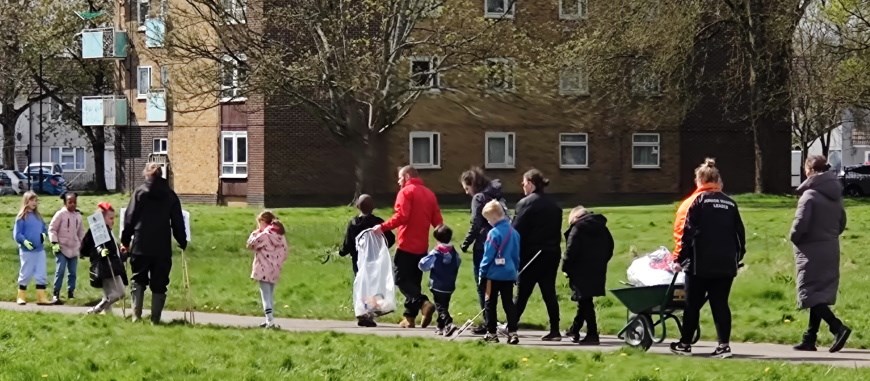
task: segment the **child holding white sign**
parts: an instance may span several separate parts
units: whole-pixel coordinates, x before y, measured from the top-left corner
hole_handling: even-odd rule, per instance
[[[98,206],[98,213],[102,214],[104,224],[88,220],[92,223],[82,242],[80,256],[90,260],[90,285],[103,290],[103,298],[98,304],[87,311],[88,315],[104,312],[111,312],[111,305],[121,299],[125,293],[125,288],[128,283],[127,275],[123,263],[126,259],[126,255],[122,256],[119,252],[115,238],[112,233],[115,217],[115,211],[109,202],[100,202]]]

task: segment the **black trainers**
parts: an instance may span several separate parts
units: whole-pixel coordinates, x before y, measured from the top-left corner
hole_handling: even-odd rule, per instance
[[[692,352],[690,344],[685,344],[681,342],[674,342],[670,344],[670,351],[674,354],[680,355],[691,356]]]
[[[458,329],[459,327],[458,328],[455,324],[449,323],[443,330],[443,336],[445,337],[449,337],[453,335]]]
[[[488,333],[481,339],[485,342],[492,343],[499,343],[498,335],[495,333]]]
[[[723,359],[732,357],[731,347],[727,344],[719,344],[715,350],[714,351],[710,356],[716,358],[721,358]]]
[[[848,326],[842,325],[836,334],[834,342],[829,349],[829,353],[834,353],[839,351],[843,349],[852,331]]]
[[[54,294],[52,299],[51,302],[52,305],[63,305],[63,301],[59,298],[59,294]]]
[[[511,332],[509,333],[508,334],[508,344],[512,345],[516,345],[519,344],[519,338],[517,333],[515,332]]]
[[[472,329],[472,334],[477,335],[485,335],[487,332],[487,328],[483,325],[481,324]]]
[[[75,299],[74,292],[75,291],[69,290],[68,291],[68,299]]]
[[[794,346],[793,345],[793,349],[797,351],[817,351],[816,343],[817,339],[816,335],[814,334],[805,333],[803,336],[802,342]]]
[[[358,318],[358,320],[357,325],[361,327],[377,327],[377,325],[372,319],[368,318]]]
[[[561,341],[562,339],[562,335],[557,331],[555,332],[551,332],[541,338],[542,341]]]
[[[575,342],[582,346],[596,346],[600,345],[600,339],[598,334],[596,333],[587,333],[585,337],[582,339]]]

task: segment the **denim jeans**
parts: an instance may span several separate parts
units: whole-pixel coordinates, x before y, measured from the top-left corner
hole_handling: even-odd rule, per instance
[[[56,269],[54,281],[54,288],[53,290],[54,294],[58,294],[62,288],[63,278],[66,272],[68,271],[68,291],[74,291],[76,287],[77,269],[78,258],[67,258],[61,253],[56,253]]]

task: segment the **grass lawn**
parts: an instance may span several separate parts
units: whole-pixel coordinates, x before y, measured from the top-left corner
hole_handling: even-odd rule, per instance
[[[733,341],[792,343],[799,338],[806,325],[807,313],[795,309],[793,255],[786,237],[794,212],[795,198],[741,195],[737,199],[747,227],[748,252],[744,269],[736,281],[731,300],[734,320]],[[291,253],[276,292],[276,314],[283,317],[352,319],[351,291],[352,273],[349,259],[337,257],[323,265],[321,258],[340,241],[346,222],[354,213],[350,208],[298,208],[275,210],[287,226]],[[192,242],[187,252],[192,286],[198,310],[253,315],[261,314],[258,289],[250,278],[251,254],[243,246],[254,223],[255,209],[189,205],[192,216]],[[843,237],[841,292],[836,311],[854,330],[849,347],[870,348],[870,307],[864,302],[870,273],[870,256],[866,255],[866,246],[870,241],[870,222],[861,216],[870,215],[870,202],[849,201],[849,226]],[[617,246],[608,274],[608,288],[619,288],[634,250],[640,253],[649,252],[661,245],[671,246],[671,228],[675,205],[669,205],[596,208],[608,217]],[[0,231],[7,231],[7,238],[0,243],[0,284],[0,300],[14,300],[19,263],[11,232],[11,226],[20,201],[17,197],[2,197],[0,201]],[[470,259],[463,264],[451,310],[462,319],[477,312]],[[616,333],[625,322],[625,309],[610,295],[597,299],[600,325],[604,333]],[[93,303],[99,298],[100,292],[87,286],[87,261],[80,261],[77,304]],[[546,325],[546,313],[540,295],[535,293],[523,318],[524,323],[539,326]],[[182,307],[180,256],[176,254],[168,303],[170,310]],[[563,329],[570,324],[574,311],[565,279],[560,277],[559,292]],[[79,207],[86,215],[93,213],[97,202],[107,199],[117,206],[126,206],[125,196],[83,196]],[[468,213],[465,208],[445,209],[445,220],[459,233],[468,228]],[[45,197],[41,199],[41,212],[48,220],[62,202],[54,197]],[[702,323],[703,337],[715,338],[712,322],[705,307]],[[822,346],[830,342],[830,335],[821,335]],[[49,279],[54,271],[53,256],[49,263]],[[398,313],[382,318],[398,322]],[[389,210],[381,209],[378,214],[386,219]],[[379,200],[381,206],[393,200]],[[673,338],[675,326],[668,330]]]
[[[332,333],[292,333],[254,329],[226,329],[172,325],[155,327],[124,322],[120,318],[105,316],[78,316],[0,311],[0,380],[271,380],[275,379],[304,380],[608,380],[814,380],[826,378],[841,380],[863,380],[870,377],[870,370],[753,361],[666,357],[630,351],[603,353],[579,351],[557,351],[484,344],[480,342],[451,342],[428,339],[394,338]]]

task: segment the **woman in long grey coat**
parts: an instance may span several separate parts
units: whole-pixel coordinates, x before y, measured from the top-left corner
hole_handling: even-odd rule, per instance
[[[824,156],[816,155],[809,157],[805,164],[805,170],[808,178],[796,189],[801,193],[789,239],[793,242],[797,275],[797,300],[800,309],[810,309],[808,328],[801,343],[795,346],[794,350],[807,351],[815,351],[818,330],[823,319],[836,337],[829,351],[833,353],[842,349],[851,332],[834,314],[829,307],[835,304],[838,293],[840,252],[839,237],[845,229],[846,217],[842,199],[842,187],[834,173],[829,171],[830,166]]]

